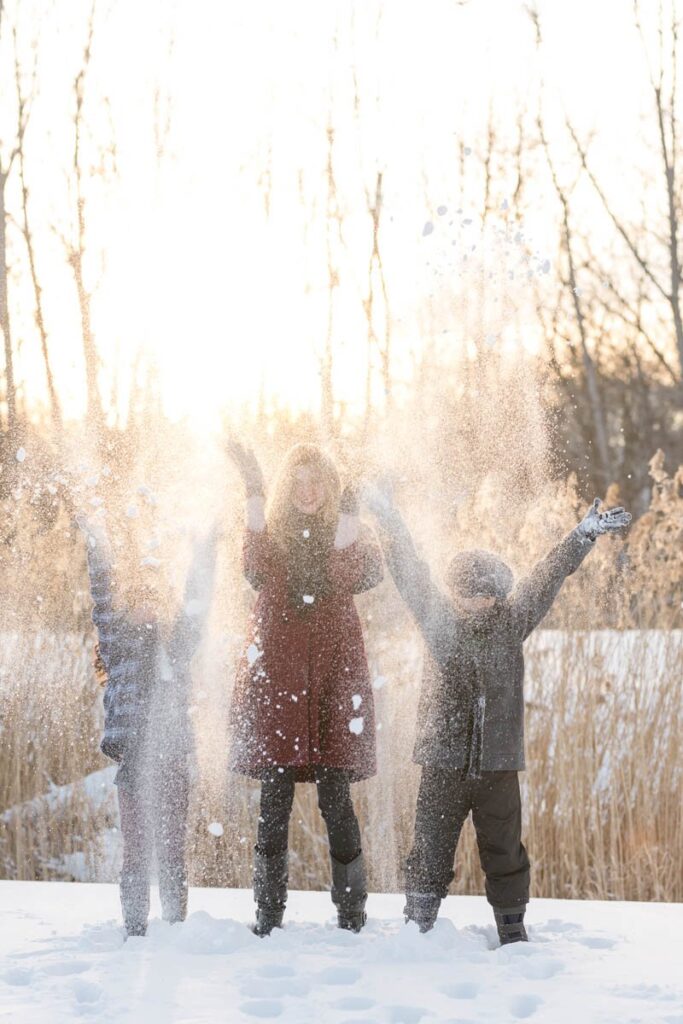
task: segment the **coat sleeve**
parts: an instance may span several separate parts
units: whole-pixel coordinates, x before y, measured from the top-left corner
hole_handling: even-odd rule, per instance
[[[117,653],[118,621],[119,617],[114,609],[112,591],[112,569],[108,547],[104,538],[88,538],[87,547],[87,562],[91,595],[93,603],[92,619],[97,629],[100,653],[106,669],[109,674]]]
[[[273,573],[274,561],[273,543],[268,534],[268,530],[258,531],[246,528],[243,547],[243,569],[244,575],[254,590],[261,590]]]
[[[182,609],[174,627],[172,646],[172,657],[179,657],[189,663],[199,647],[208,615],[214,586],[216,557],[216,535],[212,534],[195,547],[192,561],[186,581]]]
[[[594,546],[594,542],[587,538],[576,529],[569,534],[539,562],[529,574],[518,584],[510,598],[512,617],[515,630],[523,640],[527,638],[549,611],[566,577],[574,573]]]
[[[328,563],[328,577],[335,590],[357,594],[372,589],[383,580],[383,572],[381,552],[378,544],[370,532],[364,529],[360,537],[346,548],[332,550]]]
[[[457,637],[457,621],[451,601],[440,590],[433,581],[427,563],[418,556],[413,539],[399,512],[393,508],[379,516],[382,542],[386,562],[399,593],[411,611],[433,655],[439,663],[451,656]]]

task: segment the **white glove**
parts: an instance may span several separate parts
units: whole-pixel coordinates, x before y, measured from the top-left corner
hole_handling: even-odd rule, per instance
[[[601,501],[597,496],[592,505],[577,528],[584,536],[593,541],[600,535],[622,529],[629,525],[632,519],[631,514],[627,512],[621,506],[610,509],[604,512],[598,512]]]

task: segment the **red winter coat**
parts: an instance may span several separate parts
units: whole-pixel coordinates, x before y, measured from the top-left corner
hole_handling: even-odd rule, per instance
[[[231,764],[234,770],[258,778],[274,766],[294,767],[297,781],[312,781],[314,765],[347,769],[354,781],[376,774],[376,757],[374,705],[360,621],[352,596],[375,586],[383,579],[381,556],[378,544],[364,536],[343,550],[330,549],[327,565],[327,593],[301,612],[294,609],[288,593],[283,555],[266,533],[247,530],[244,547],[244,573],[260,593],[252,616],[245,649],[238,667],[232,703],[232,741]]]

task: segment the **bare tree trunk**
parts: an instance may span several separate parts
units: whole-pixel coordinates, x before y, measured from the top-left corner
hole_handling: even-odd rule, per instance
[[[338,233],[341,234],[341,216],[338,205],[336,183],[333,164],[334,130],[330,122],[327,128],[327,224],[326,238],[328,279],[328,313],[325,343],[320,363],[321,393],[321,416],[323,432],[326,439],[331,440],[335,434],[333,383],[333,338],[334,316],[334,296],[339,283],[339,277],[333,253],[332,236],[332,224],[336,221]]]
[[[3,335],[5,366],[5,379],[7,414],[7,429],[11,438],[15,435],[17,426],[16,389],[14,373],[13,354],[8,299],[8,270],[6,237],[7,215],[5,200],[5,190],[16,152],[14,148],[4,167],[0,164],[0,329]],[[3,18],[3,0],[0,0],[0,40],[2,36]]]
[[[95,0],[93,0],[89,19],[87,40],[83,55],[83,61],[74,81],[75,108],[73,124],[74,130],[73,167],[76,213],[76,226],[75,241],[67,244],[67,259],[74,275],[81,323],[82,346],[85,366],[87,401],[87,420],[95,431],[98,441],[102,440],[104,419],[98,382],[99,359],[92,330],[91,311],[91,296],[84,282],[84,260],[86,247],[85,199],[83,189],[83,176],[81,162],[81,137],[83,126],[84,85],[91,58],[95,13]]]
[[[581,349],[582,364],[586,380],[586,385],[591,411],[602,480],[605,488],[612,482],[613,475],[612,461],[608,441],[607,422],[598,384],[596,368],[588,346],[586,323],[580,298],[572,245],[573,239],[570,225],[568,196],[558,179],[545,136],[542,123],[539,118],[539,131],[553,182],[562,210],[563,239],[567,258],[568,278],[566,284],[569,289],[575,313]]]
[[[6,222],[5,189],[9,171],[0,168],[0,328],[3,334],[5,365],[5,382],[7,413],[7,429],[11,438],[15,435],[17,426],[16,397],[10,320],[8,302],[8,274],[6,240]]]
[[[28,207],[29,193],[26,180],[25,145],[25,137],[30,114],[30,102],[22,93],[16,29],[14,32],[15,78],[17,101],[17,150],[22,208],[21,230],[25,241],[35,304],[35,320],[39,335],[45,371],[52,422],[58,434],[62,432],[62,413],[54,382],[49,352],[47,333],[43,311],[42,292],[37,273],[34,244],[30,226]]]

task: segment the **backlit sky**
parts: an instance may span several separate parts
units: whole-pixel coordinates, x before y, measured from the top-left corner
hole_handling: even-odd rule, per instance
[[[201,427],[215,425],[223,407],[255,400],[260,391],[291,406],[316,408],[319,395],[318,358],[327,328],[326,203],[327,124],[335,127],[335,169],[343,218],[343,246],[333,230],[334,258],[341,276],[334,307],[335,395],[356,404],[364,393],[367,345],[361,298],[366,285],[371,230],[364,195],[381,169],[386,180],[381,242],[392,301],[397,376],[405,378],[427,330],[455,347],[463,342],[463,325],[453,321],[453,297],[475,289],[475,262],[481,258],[496,271],[482,304],[481,327],[504,344],[533,347],[536,328],[517,269],[516,257],[480,231],[473,183],[491,108],[501,138],[514,139],[519,108],[537,109],[541,80],[549,135],[560,163],[568,148],[559,127],[565,110],[586,139],[593,132],[593,162],[626,213],[639,188],[633,167],[647,165],[640,117],[650,101],[642,53],[626,0],[539,2],[546,40],[539,57],[530,20],[517,0],[431,0],[419,5],[400,2],[256,2],[99,0],[88,98],[94,146],[110,137],[102,96],[110,98],[119,173],[111,182],[97,177],[88,189],[90,278],[100,278],[94,301],[94,324],[103,362],[103,391],[111,387],[112,372],[124,381],[139,350],[155,365],[164,402],[171,415],[187,415]],[[85,33],[89,3],[49,4],[22,2],[18,25],[25,46],[39,26],[39,95],[35,105],[28,152],[33,217],[58,386],[68,413],[78,415],[84,400],[75,293],[57,236],[68,224],[66,173],[70,152],[70,91]],[[29,397],[42,394],[42,370],[32,318],[32,301],[22,276],[22,252],[17,236],[12,304],[15,339],[21,341],[18,372]],[[538,262],[555,259],[555,205],[547,181],[541,178],[527,190],[524,229]],[[170,111],[168,153],[155,161],[153,95],[157,87]],[[493,190],[500,226],[519,211],[501,211],[514,186],[514,167],[502,166],[496,173]],[[0,139],[10,137],[11,96],[3,85]],[[460,143],[472,149],[464,186],[457,167]],[[270,176],[268,215],[263,182]],[[437,230],[422,237],[428,219]]]

